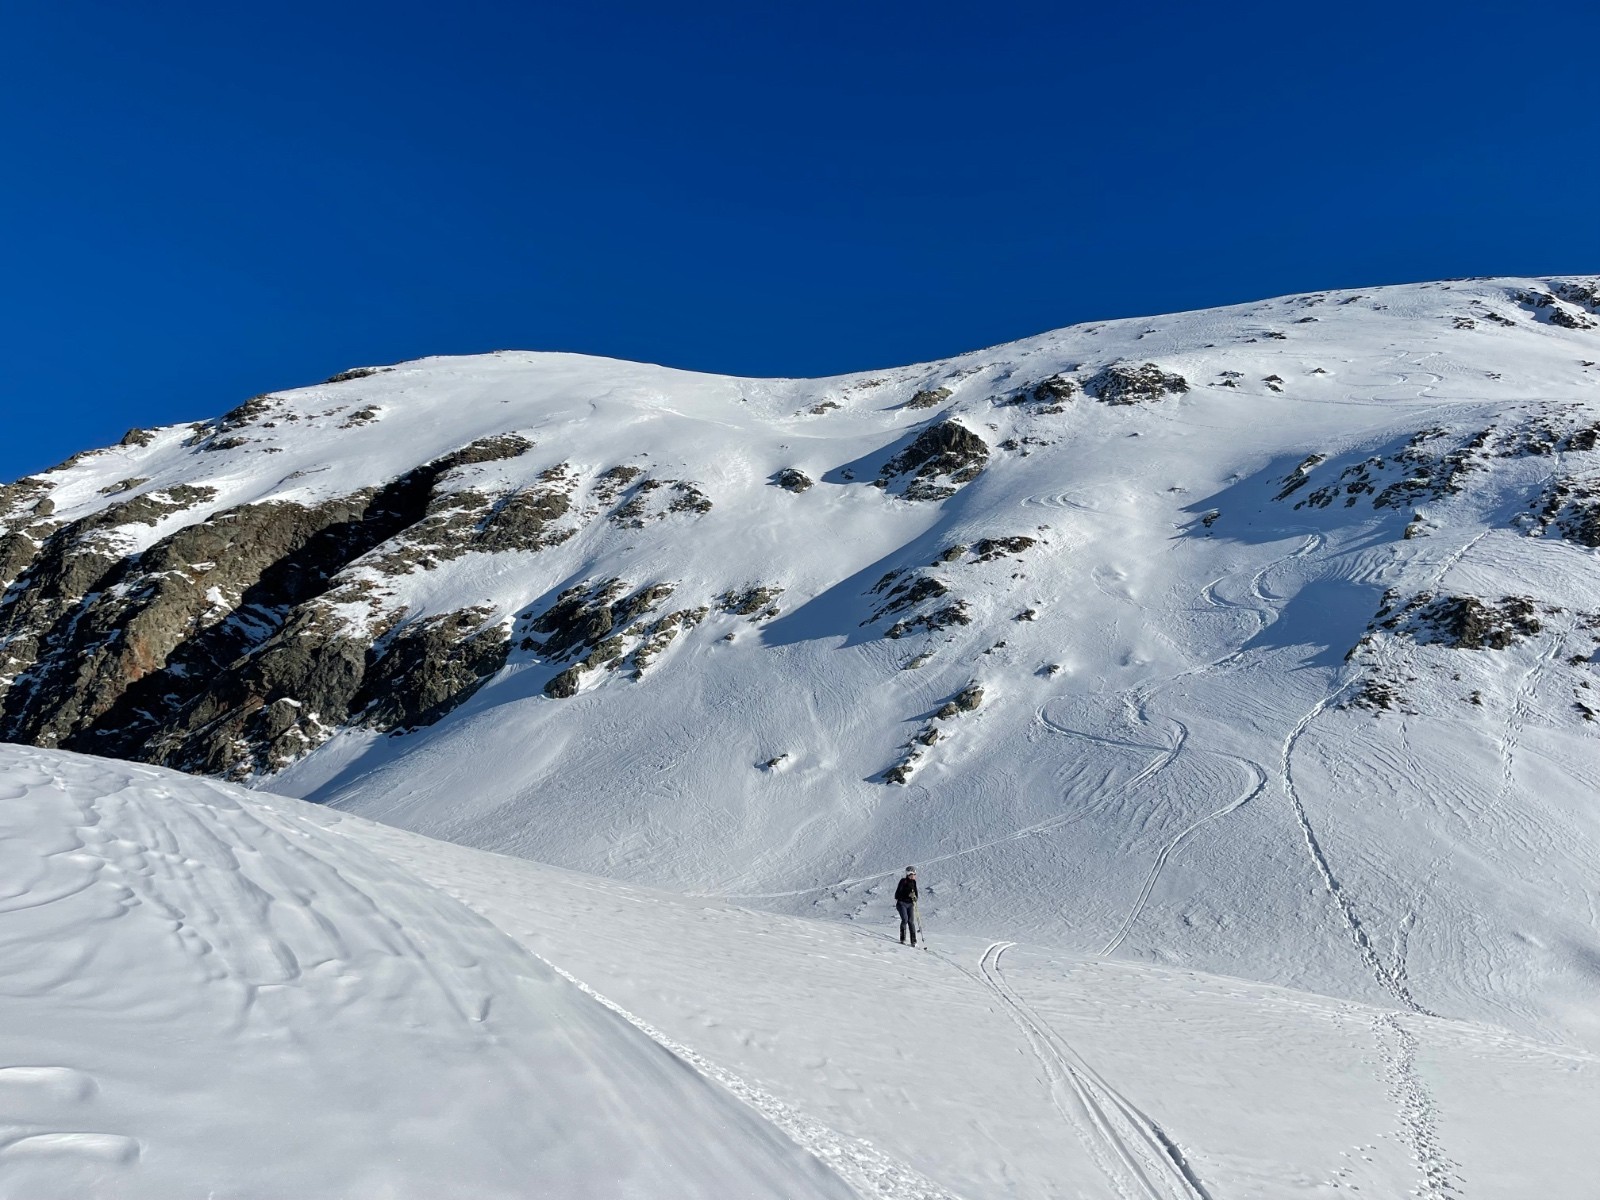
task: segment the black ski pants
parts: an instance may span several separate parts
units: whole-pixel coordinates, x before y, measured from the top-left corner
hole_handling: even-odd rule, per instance
[[[896,905],[900,918],[900,940],[905,941],[909,930],[911,944],[915,945],[917,938],[915,915],[915,902],[907,901],[897,901]]]

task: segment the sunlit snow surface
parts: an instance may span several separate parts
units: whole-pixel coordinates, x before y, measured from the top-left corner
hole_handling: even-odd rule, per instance
[[[849,1189],[775,1128],[583,994],[490,923],[348,836],[323,832],[309,808],[152,769],[7,746],[0,753],[0,1197],[17,1200],[212,1197],[607,1197],[850,1196]]]
[[[1471,1025],[1180,970],[1090,959],[930,930],[931,951],[897,945],[884,915],[853,925],[780,916],[624,885],[450,845],[289,800],[153,770],[33,749],[0,747],[3,904],[0,908],[0,1197],[78,1197],[882,1197],[888,1200],[1083,1196],[1132,1200],[1308,1196],[1528,1197],[1585,1195],[1591,1176],[1586,1148],[1600,1111],[1600,1060],[1581,1050]]]
[[[1600,1034],[1599,741],[1591,688],[1600,606],[1596,552],[1538,525],[1555,482],[1600,480],[1600,450],[1515,451],[1516,430],[1600,421],[1600,328],[1558,327],[1515,297],[1551,281],[1501,279],[1322,293],[1202,312],[1080,326],[930,364],[825,380],[743,380],[577,356],[517,352],[410,363],[355,381],[273,394],[273,419],[239,449],[197,450],[186,427],[86,458],[46,478],[60,520],[100,510],[125,478],[216,488],[209,505],[119,532],[136,549],[217,508],[270,499],[312,501],[379,484],[478,438],[513,431],[536,443],[524,456],[469,468],[455,482],[495,492],[564,465],[583,487],[623,463],[698,485],[714,506],[629,528],[594,508],[570,539],[536,552],[470,555],[379,583],[408,621],[473,605],[508,627],[583,580],[673,584],[675,607],[754,583],[784,588],[771,621],[713,611],[638,678],[597,670],[565,701],[542,694],[560,664],[518,646],[505,670],[437,725],[391,737],[351,729],[247,794],[144,770],[6,750],[5,949],[0,1179],[16,1195],[417,1195],[798,1195],[1163,1197],[1586,1196]],[[1348,660],[1386,602],[1425,594],[1534,598],[1542,630],[1501,650],[1459,650],[1386,634]],[[1452,492],[1378,510],[1370,493],[1296,509],[1300,497],[1381,456],[1394,480],[1404,446],[1426,429],[1460,441],[1493,426],[1498,440]],[[870,485],[881,464],[940,414],[962,421],[995,449],[984,474],[942,503],[914,503]],[[1059,371],[1081,380],[1111,361],[1152,362],[1189,380],[1189,392],[1127,407],[1078,398],[1051,415],[1006,400]],[[971,624],[896,640],[870,622],[876,581],[892,569],[936,574],[970,606]],[[934,951],[913,955],[884,940],[893,877],[917,862]],[[904,787],[882,777],[949,697],[977,680],[983,706],[946,722]],[[1017,534],[1038,540],[1021,558],[932,565],[948,546]],[[610,878],[602,880],[419,840],[418,833]],[[1349,706],[1376,674],[1395,685],[1389,710]],[[771,484],[789,466],[818,481],[799,496]],[[1313,483],[1280,501],[1287,479],[1314,454]],[[907,408],[917,391],[942,387],[941,408]]]

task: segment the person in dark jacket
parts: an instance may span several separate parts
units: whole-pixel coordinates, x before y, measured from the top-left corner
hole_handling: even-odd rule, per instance
[[[915,947],[917,939],[916,919],[916,907],[918,896],[918,888],[915,868],[907,866],[905,875],[898,883],[894,898],[900,918],[900,940],[902,944],[906,943],[908,931],[910,935],[910,944]]]

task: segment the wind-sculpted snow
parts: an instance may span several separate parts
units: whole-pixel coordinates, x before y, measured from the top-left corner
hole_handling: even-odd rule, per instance
[[[49,1200],[73,1197],[480,1197],[852,1196],[835,1174],[736,1099],[677,1061],[470,911],[358,843],[308,821],[303,807],[143,767],[7,746],[0,761],[0,1196]]]
[[[910,861],[940,865],[926,908],[943,927],[1227,973],[1600,1046],[1591,864],[1600,856],[1595,656],[1600,640],[1594,548],[1600,537],[1600,341],[1593,279],[1496,279],[1320,293],[1215,310],[1080,326],[934,363],[823,380],[741,380],[575,356],[509,352],[346,372],[336,383],[265,395],[199,427],[146,431],[0,492],[0,735],[225,774],[461,842],[641,882],[844,919],[867,909],[881,880]],[[982,704],[945,710],[973,687]]]
[[[803,920],[638,888],[454,847],[323,810],[321,819],[401,863],[473,908],[749,1101],[832,1165],[865,1197],[1124,1197],[1128,1200],[1277,1200],[1293,1194],[1497,1200],[1584,1194],[1589,1185],[1588,1127],[1600,1110],[1594,1054],[1414,1013],[1393,1001],[1374,1007],[1187,971],[1086,958],[1010,942],[949,935],[929,919],[929,952],[897,945],[888,886],[850,923]],[[1149,769],[1183,752],[1182,741],[1155,748]],[[923,869],[924,881],[945,878],[938,866]]]
[[[851,922],[809,920],[642,888],[455,846],[328,809],[152,768],[32,748],[0,747],[0,1194],[7,1197],[518,1198],[1000,1200],[1106,1195],[1134,1200],[1276,1200],[1289,1193],[1498,1200],[1587,1194],[1589,1133],[1600,1114],[1599,1059],[1585,1050],[1428,1015],[1397,993],[1372,1006],[1234,979],[950,933],[927,915],[925,949],[897,945],[887,887]],[[1192,754],[1190,731],[1175,727],[1163,741],[1122,747],[1140,767],[1121,781],[1131,792]],[[1215,762],[1246,808],[1262,799],[1240,763]],[[1060,712],[1048,718],[1063,737],[1096,738]],[[941,888],[949,860],[922,868],[930,890]]]

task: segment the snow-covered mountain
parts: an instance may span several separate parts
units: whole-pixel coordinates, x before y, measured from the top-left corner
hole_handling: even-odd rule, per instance
[[[1599,1048],[1594,698],[1600,495],[1600,285],[1593,279],[1491,279],[1305,295],[1198,313],[1081,326],[936,363],[824,380],[745,380],[567,355],[509,352],[352,371],[324,385],[257,397],[215,421],[130,435],[0,492],[0,737],[230,777],[449,840],[625,880],[799,914],[876,920],[900,866],[922,867],[929,927],[1231,975]]]

